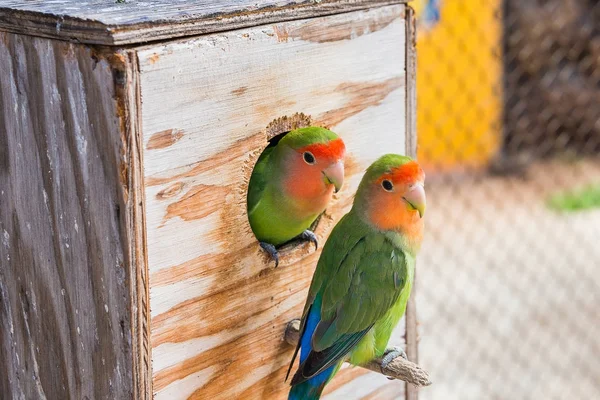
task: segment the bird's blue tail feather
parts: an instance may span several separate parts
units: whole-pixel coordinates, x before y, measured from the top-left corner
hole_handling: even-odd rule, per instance
[[[306,381],[291,388],[289,395],[288,400],[315,400],[319,399],[325,385],[336,367],[332,366]],[[300,361],[301,363],[307,358],[312,346],[311,343],[312,336],[320,320],[321,296],[317,295],[313,303],[313,305],[305,323],[306,325],[301,341]]]
[[[288,400],[317,400],[319,399],[324,386],[318,387],[313,386],[307,381],[303,383],[292,387],[288,396]]]
[[[324,388],[332,373],[334,372],[335,366],[332,366],[308,380],[291,388],[288,398],[288,400],[317,400],[319,399]]]

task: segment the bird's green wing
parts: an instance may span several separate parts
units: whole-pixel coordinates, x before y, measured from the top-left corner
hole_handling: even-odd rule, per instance
[[[322,351],[311,351],[306,359],[300,366],[297,373],[293,378],[291,384],[296,385],[306,381],[342,360],[347,353],[356,345],[357,345],[371,327],[369,327],[362,331],[340,336],[336,342],[330,347]]]
[[[274,147],[267,147],[260,156],[255,166],[250,179],[247,200],[248,213],[252,212],[262,197],[265,188],[268,182],[269,174],[269,160]]]
[[[303,327],[305,318],[317,294],[335,278],[336,272],[354,247],[359,244],[370,231],[364,224],[357,223],[356,218],[351,212],[343,216],[334,228],[326,242],[314,273],[304,310],[301,328]]]
[[[329,280],[323,291],[322,321],[316,332],[314,340],[316,349],[324,349],[332,345],[341,334],[350,334],[361,331],[371,326],[391,308],[398,298],[407,279],[407,266],[404,252],[389,238],[384,234],[373,232],[365,237],[354,247],[341,264],[334,278]]]
[[[360,235],[339,233],[340,236],[332,234],[330,253],[325,249],[317,267],[309,295],[315,290],[322,295],[321,319],[312,337],[312,351],[301,367],[301,377],[308,379],[338,362],[351,350],[378,320],[384,316],[397,300],[407,279],[407,266],[404,254],[387,235],[366,228],[351,215],[348,223],[337,225]],[[321,261],[328,264],[323,266]]]
[[[306,327],[306,321],[316,296],[324,285],[330,278],[343,260],[343,256],[347,251],[343,250],[347,247],[351,249],[361,240],[366,233],[363,225],[356,229],[353,216],[346,214],[335,226],[326,242],[314,273],[302,316],[300,327],[300,337],[303,337]],[[288,370],[288,376],[300,348],[300,340],[297,345]]]

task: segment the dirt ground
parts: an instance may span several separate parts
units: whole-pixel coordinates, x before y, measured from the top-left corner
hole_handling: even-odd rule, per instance
[[[577,400],[600,399],[600,209],[571,213],[559,213],[548,209],[545,203],[549,195],[565,189],[577,188],[588,183],[600,183],[600,160],[571,162],[542,162],[530,167],[525,177],[460,177],[427,183],[427,233],[417,268],[417,302],[420,325],[420,364],[430,371],[434,384],[420,391],[421,400],[538,400]]]

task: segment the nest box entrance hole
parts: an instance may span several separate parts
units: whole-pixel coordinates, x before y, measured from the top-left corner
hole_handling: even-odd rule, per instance
[[[302,113],[297,113],[290,116],[284,116],[271,121],[267,126],[265,130],[265,139],[264,148],[253,158],[254,164],[247,179],[248,184],[247,189],[246,206],[248,219],[250,223],[249,209],[250,195],[251,176],[265,152],[271,151],[289,132],[301,128],[313,126],[311,117]],[[297,258],[316,250],[316,247],[309,240],[297,236],[274,246],[279,256],[279,265],[286,265],[295,262]],[[308,228],[318,236],[321,230],[320,225],[324,211],[316,219]],[[265,262],[275,266],[275,262],[266,250],[265,253]],[[261,242],[256,232],[252,229],[255,237],[259,243]],[[318,245],[320,246],[324,245],[324,242]]]

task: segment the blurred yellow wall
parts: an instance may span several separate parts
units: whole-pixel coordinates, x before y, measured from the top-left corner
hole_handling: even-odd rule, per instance
[[[417,41],[418,64],[417,69],[417,93],[418,101],[417,120],[419,161],[429,170],[445,170],[466,167],[484,167],[499,149],[501,138],[500,114],[501,110],[501,27],[500,0],[416,0],[411,3],[416,12],[418,22]]]

